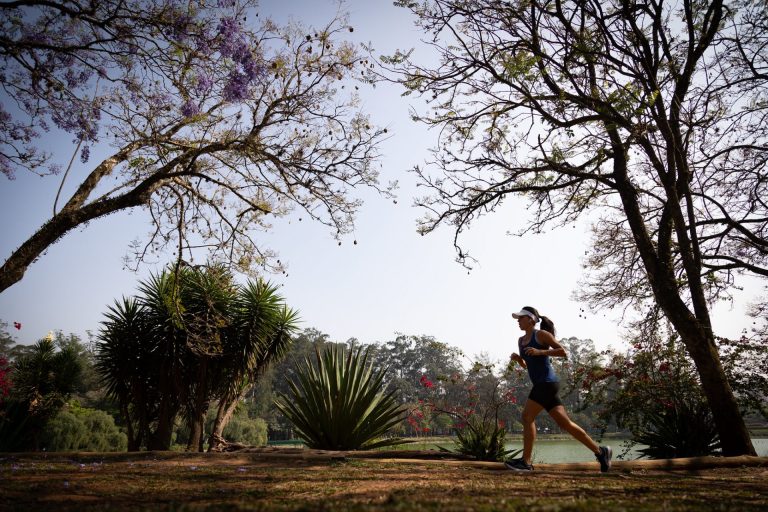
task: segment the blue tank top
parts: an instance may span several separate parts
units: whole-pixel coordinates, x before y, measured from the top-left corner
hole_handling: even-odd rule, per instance
[[[525,354],[524,350],[529,347],[542,350],[548,350],[543,345],[539,344],[536,338],[536,334],[539,330],[534,330],[532,334],[530,342],[524,346],[522,344],[522,339],[518,339],[519,353],[526,363],[529,376],[533,384],[548,382],[560,382],[552,367],[549,356],[529,356]]]

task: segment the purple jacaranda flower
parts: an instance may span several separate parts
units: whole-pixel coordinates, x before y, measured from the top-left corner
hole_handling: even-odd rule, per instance
[[[238,71],[232,71],[229,76],[223,91],[223,96],[226,101],[234,102],[243,100],[248,97],[249,87],[248,88],[250,81],[246,75]]]
[[[211,89],[213,85],[213,81],[211,77],[204,72],[200,72],[202,73],[198,73],[196,82],[195,86],[195,90],[198,94],[203,95],[207,94]]]
[[[180,110],[183,116],[186,118],[192,117],[200,112],[199,104],[191,99],[189,99],[181,106]]]
[[[90,146],[86,145],[82,147],[81,152],[80,159],[83,164],[87,163],[89,159],[90,155]]]
[[[162,110],[169,108],[173,104],[173,99],[171,95],[167,93],[160,93],[158,94],[152,94],[147,97],[147,101],[151,107]]]
[[[263,78],[266,74],[266,67],[262,64],[256,61],[256,59],[250,54],[249,57],[243,64],[243,70],[248,77],[251,81],[255,81],[258,79]]]
[[[229,57],[237,60],[237,56],[242,56],[244,42],[242,32],[242,28],[235,18],[225,17],[220,20],[218,28],[218,33],[221,38],[219,52],[225,57]]]
[[[49,35],[45,30],[41,30],[39,27],[32,25],[25,25],[20,38],[21,42],[35,43],[42,44],[51,43]]]
[[[173,24],[170,28],[170,32],[169,37],[173,40],[180,42],[185,42],[188,36],[189,28],[193,21],[193,18],[187,14],[175,13],[176,15],[174,19]]]
[[[0,174],[4,175],[10,180],[15,179],[15,174],[10,159],[4,155],[0,154]]]

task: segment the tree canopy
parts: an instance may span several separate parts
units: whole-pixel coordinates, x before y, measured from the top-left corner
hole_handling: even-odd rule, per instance
[[[360,202],[350,191],[357,186],[370,186],[388,195],[394,185],[380,186],[374,162],[384,130],[374,127],[357,107],[356,86],[350,81],[365,64],[356,46],[342,39],[352,29],[342,15],[313,30],[294,23],[284,27],[260,18],[255,0],[185,2],[144,0],[85,2],[74,0],[61,3],[15,2],[0,5],[0,57],[3,69],[0,83],[10,106],[0,106],[0,172],[10,180],[18,172],[32,172],[61,180],[60,194],[74,174],[60,162],[77,157],[91,169],[68,197],[57,198],[51,218],[15,250],[0,267],[0,291],[20,280],[29,265],[69,230],[105,215],[132,208],[144,208],[150,212],[152,226],[145,241],[130,252],[134,263],[167,247],[191,261],[196,250],[207,251],[212,258],[231,262],[241,271],[282,268],[272,251],[255,243],[254,233],[297,206],[308,217],[328,225],[337,237],[349,231]],[[73,138],[71,154],[54,156],[39,150],[48,132],[65,132]],[[107,149],[106,157],[92,160],[92,148]]]
[[[131,452],[145,446],[150,449],[170,449],[174,423],[181,414],[190,430],[187,449],[204,451],[206,413],[216,403],[216,414],[209,441],[210,449],[219,449],[224,444],[223,432],[241,399],[271,363],[283,357],[289,346],[298,321],[298,312],[287,307],[276,286],[261,280],[240,285],[235,283],[232,275],[221,266],[207,266],[165,271],[140,285],[141,296],[116,302],[105,315],[105,320],[96,342],[96,368],[102,377],[107,393],[116,400],[127,427],[128,447]]]
[[[739,273],[768,276],[768,175],[766,171],[768,117],[765,4],[757,1],[684,0],[668,3],[648,1],[440,0],[424,2],[396,2],[412,11],[439,60],[423,66],[408,51],[382,58],[387,79],[400,81],[408,93],[424,96],[431,107],[413,118],[440,129],[431,165],[414,169],[429,194],[416,201],[428,211],[419,226],[425,234],[446,223],[454,227],[459,260],[471,265],[471,257],[461,248],[459,236],[479,216],[494,210],[511,194],[528,199],[533,216],[519,228],[521,234],[567,224],[587,213],[593,214],[593,239],[586,263],[592,270],[580,296],[595,308],[628,305],[643,309],[657,302],[680,335],[696,364],[727,454],[754,453],[719,360],[710,317],[710,302],[727,293]]]

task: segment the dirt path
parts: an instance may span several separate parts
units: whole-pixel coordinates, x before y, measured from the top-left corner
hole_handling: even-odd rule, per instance
[[[267,449],[221,454],[192,454],[169,452],[149,452],[129,454],[0,454],[0,510],[264,510],[542,510],[555,511],[630,510],[635,511],[768,510],[768,458],[744,457],[617,462],[612,473],[599,474],[596,463],[539,465],[533,473],[520,473],[504,470],[502,464],[451,459],[439,454],[414,452],[369,454],[291,449]]]

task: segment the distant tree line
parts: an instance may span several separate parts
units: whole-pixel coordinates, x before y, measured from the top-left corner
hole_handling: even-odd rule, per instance
[[[569,357],[552,359],[562,383],[562,399],[576,421],[599,435],[618,432],[647,445],[654,441],[652,436],[667,432],[663,445],[676,445],[672,453],[648,453],[652,456],[673,456],[695,441],[710,452],[718,450],[718,436],[690,360],[680,348],[680,341],[666,328],[651,332],[638,332],[627,351],[598,350],[592,341],[570,337],[561,340]],[[9,391],[0,404],[0,450],[128,450],[132,417],[110,390],[110,380],[99,374],[98,338],[85,343],[76,336],[57,332],[31,346],[16,344],[4,323],[0,324],[0,354],[6,370],[0,377],[7,380]],[[481,353],[471,358],[457,349],[430,336],[397,334],[393,339],[367,345],[374,368],[387,370],[385,388],[394,390],[409,415],[393,430],[392,435],[410,437],[453,435],[469,417],[493,412],[502,430],[514,434],[521,430],[519,419],[530,386],[525,372]],[[231,418],[222,433],[222,444],[258,445],[295,439],[294,427],[274,405],[277,395],[289,391],[288,381],[295,378],[299,363],[332,345],[352,350],[363,345],[355,338],[339,343],[313,327],[293,333],[283,352],[241,384]],[[743,413],[752,426],[766,425],[768,339],[746,337],[738,341],[721,340],[724,359]],[[197,436],[187,413],[174,416],[166,449],[200,449],[200,439],[211,439],[219,409],[216,398],[207,401]],[[536,421],[540,432],[561,433],[556,424],[543,416]],[[156,415],[150,422],[148,433],[156,430],[160,420]],[[109,316],[105,323],[107,330],[115,318]],[[149,448],[147,443],[130,449]],[[135,413],[135,403],[127,407]]]

